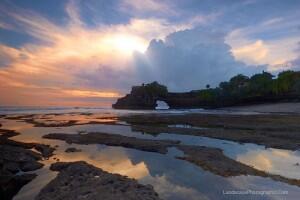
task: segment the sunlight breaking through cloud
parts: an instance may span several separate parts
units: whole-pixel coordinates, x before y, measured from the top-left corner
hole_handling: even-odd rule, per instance
[[[275,71],[294,68],[299,56],[299,52],[295,50],[300,39],[296,28],[298,24],[298,14],[294,12],[287,15],[277,15],[266,17],[258,10],[258,16],[251,16],[255,20],[259,19],[259,23],[249,22],[247,13],[243,13],[242,18],[238,21],[233,20],[247,4],[243,3],[231,3],[225,7],[221,2],[217,9],[210,10],[210,3],[197,4],[189,1],[183,2],[148,0],[141,4],[139,0],[119,0],[103,3],[93,0],[89,1],[69,0],[56,5],[55,14],[49,13],[42,9],[47,3],[29,7],[19,3],[6,1],[0,4],[0,27],[1,31],[0,48],[0,91],[6,93],[8,97],[2,98],[0,103],[5,105],[21,104],[17,97],[39,100],[41,104],[52,104],[56,102],[71,98],[100,98],[104,99],[114,98],[128,91],[132,85],[155,79],[168,84],[167,86],[178,91],[190,89],[200,89],[204,83],[209,81],[213,84],[220,82],[220,76],[214,75],[220,72],[228,74],[226,77],[235,73],[248,73],[243,69],[236,66],[255,65],[264,65],[268,70]],[[204,38],[200,36],[207,32],[218,32],[225,37],[225,41],[216,40],[212,37]],[[161,40],[165,44],[154,48],[150,43],[156,40]],[[175,41],[165,42],[173,35],[178,35]],[[213,75],[207,81],[204,74]],[[60,92],[70,90],[87,92]],[[45,97],[40,97],[39,93],[43,93]],[[280,14],[284,11],[279,6]],[[186,45],[179,41],[187,41]],[[260,4],[256,2],[249,5]],[[23,101],[31,104],[29,100]]]

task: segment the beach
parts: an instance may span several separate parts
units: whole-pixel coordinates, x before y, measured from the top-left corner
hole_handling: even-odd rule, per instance
[[[187,110],[124,111],[105,109],[59,109],[57,113],[52,109],[46,109],[34,110],[35,114],[30,114],[30,109],[23,114],[17,112],[2,114],[0,120],[2,133],[1,148],[5,148],[8,154],[17,148],[20,156],[26,152],[29,167],[25,168],[22,160],[10,160],[15,164],[13,169],[5,157],[1,158],[10,174],[9,183],[13,189],[10,194],[15,199],[73,199],[72,195],[83,196],[89,200],[98,195],[97,191],[111,190],[115,192],[105,194],[108,199],[118,199],[118,195],[122,195],[153,199],[204,199],[231,199],[231,195],[223,195],[222,190],[260,190],[263,184],[266,190],[288,190],[288,199],[297,199],[300,189],[300,176],[299,172],[300,154],[298,150],[300,146],[300,140],[298,136],[300,115],[295,112],[289,112],[288,108],[299,106],[299,104],[284,104],[262,105],[212,110],[195,109]],[[66,191],[73,190],[78,181],[85,180],[74,194],[59,190],[66,179],[68,183],[64,187]],[[90,190],[92,184],[103,184],[98,190]],[[105,176],[106,182],[96,180],[98,176]],[[25,169],[31,176],[20,177]],[[77,174],[71,173],[74,168],[82,172]],[[139,191],[133,188],[144,188]],[[282,195],[275,195],[276,199]],[[264,108],[259,112],[258,108]],[[21,181],[22,185],[16,184]],[[31,150],[32,146],[36,151]]]

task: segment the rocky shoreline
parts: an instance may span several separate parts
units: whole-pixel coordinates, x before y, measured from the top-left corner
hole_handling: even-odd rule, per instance
[[[130,137],[114,134],[100,133],[91,132],[93,133],[81,134],[68,134],[52,133],[44,136],[44,138],[51,139],[63,140],[68,143],[85,144],[103,144],[111,146],[117,146],[151,152],[166,154],[168,147],[175,147],[183,151],[185,155],[181,157],[176,157],[179,159],[185,160],[213,173],[224,177],[244,175],[251,175],[271,178],[276,181],[284,182],[293,185],[300,186],[300,180],[287,178],[277,175],[270,174],[263,171],[258,170],[234,160],[229,158],[224,155],[221,149],[218,149],[209,147],[199,146],[181,145],[179,141],[165,140],[149,140]]]
[[[130,127],[132,132],[136,132],[155,135],[163,133],[170,134],[201,136],[220,139],[242,143],[253,143],[262,145],[266,147],[293,150],[298,150],[300,146],[300,138],[297,134],[300,130],[300,115],[294,114],[255,114],[249,115],[227,114],[184,113],[186,114],[146,114],[124,115],[116,117],[103,117],[103,122],[95,122],[95,124],[105,124]],[[247,176],[254,176],[272,179],[272,180],[300,187],[300,180],[266,172],[227,157],[221,149],[204,146],[196,146],[183,144],[179,141],[175,140],[144,139],[115,134],[109,132],[98,132],[78,131],[78,134],[53,132],[45,135],[42,138],[54,140],[62,140],[69,144],[100,144],[121,147],[162,154],[167,154],[170,148],[176,148],[184,154],[173,158],[188,162],[201,168],[215,175],[224,177]],[[71,163],[53,163],[50,170],[59,171],[58,176],[42,189],[36,199],[73,199],[80,196],[84,199],[94,199],[95,195],[114,200],[125,194],[124,199],[160,199],[151,186],[142,186],[134,180],[115,174],[111,174],[82,161]],[[55,149],[47,144],[29,143],[14,141],[13,137],[21,134],[13,130],[0,129],[0,149],[2,153],[0,157],[1,165],[1,195],[10,200],[20,189],[24,185],[34,179],[36,175],[33,171],[43,167],[42,160],[51,157]],[[93,114],[88,114],[92,121],[79,121],[67,123],[74,120],[61,121],[57,120],[52,123],[47,122],[52,117],[37,115],[5,116],[5,119],[18,120],[31,124],[35,127],[66,127],[81,124],[93,124]],[[62,151],[68,153],[80,153],[84,148],[69,146]],[[98,180],[98,176],[106,177],[104,182]],[[108,121],[113,118],[114,122]],[[97,184],[96,188],[92,187]]]
[[[51,165],[50,170],[59,171],[58,176],[42,189],[36,198],[36,200],[58,200],[65,199],[63,200],[86,199],[90,200],[94,199],[117,200],[123,199],[126,200],[159,200],[158,194],[156,193],[151,185],[141,185],[135,180],[116,174],[111,174],[82,161],[69,163],[59,162]]]
[[[6,115],[5,119],[12,120],[16,120],[25,122],[31,124],[35,127],[68,127],[78,125],[100,124],[109,124],[114,125],[117,119],[116,117],[103,117],[103,121],[104,119],[106,121],[101,122],[102,118],[98,118],[95,120],[90,120],[86,122],[82,122],[79,120],[53,120],[47,119],[47,115],[51,115],[60,116],[64,114],[48,114],[42,115],[42,117],[37,119],[36,117],[40,115],[36,114],[38,115],[33,114],[29,114],[27,115],[7,116]],[[87,116],[91,115],[93,114],[87,113],[80,113],[80,115]],[[38,119],[42,120],[43,121],[38,121]],[[100,121],[96,121],[99,120],[101,120]]]
[[[79,144],[102,144],[112,146],[120,146],[128,148],[133,148],[139,150],[151,152],[155,152],[165,154],[167,153],[167,148],[179,144],[179,141],[165,140],[156,140],[140,139],[133,137],[128,137],[120,135],[106,133],[94,132],[84,134],[74,134],[54,133],[48,134],[42,137],[48,139],[54,139],[63,140],[70,144],[74,143]]]
[[[36,173],[26,173],[42,168],[43,164],[38,162],[52,155],[54,148],[47,145],[32,143],[25,143],[19,142],[9,139],[9,138],[20,134],[12,130],[0,129],[0,181],[0,189],[1,199],[10,199],[26,184],[32,180],[36,177]],[[35,152],[30,149],[35,148],[39,153]]]
[[[231,115],[209,114],[176,114],[170,115],[148,114],[143,115],[133,115],[120,117],[120,120],[125,122],[131,125],[133,131],[139,131],[145,133],[156,135],[163,133],[168,133],[186,135],[201,136],[238,142],[243,143],[253,143],[263,145],[269,148],[276,148],[292,150],[300,149],[300,138],[298,133],[300,130],[300,115],[282,115],[274,114],[270,115],[266,114],[254,115]],[[182,127],[175,127],[171,125],[182,125]]]
[[[217,175],[225,177],[237,176],[244,175],[248,175],[264,177],[273,179],[274,181],[278,181],[283,182],[300,187],[300,180],[296,179],[285,178],[285,177],[278,175],[271,174],[260,170],[258,170],[252,167],[239,162],[227,157],[223,154],[222,150],[215,148],[210,148],[201,146],[197,146],[179,145],[178,148],[184,152],[184,156],[176,157],[179,159],[185,160],[194,164]]]
[[[127,94],[123,97],[117,99],[117,101],[111,106],[115,109],[154,110],[157,106],[157,101],[163,101],[172,109],[210,108],[220,108],[236,106],[245,106],[269,103],[294,102],[300,102],[300,93],[296,86],[289,85],[289,88],[285,91],[278,92],[280,89],[273,86],[280,85],[271,82],[276,82],[269,73],[263,72],[264,73],[255,75],[251,78],[241,75],[234,76],[229,82],[224,82],[220,83],[219,87],[213,88],[209,88],[198,90],[194,90],[187,92],[169,92],[166,86],[162,85],[157,82],[154,82],[137,86],[133,86],[129,94]],[[265,88],[266,87],[263,83],[258,89],[257,84],[261,78],[270,80],[268,80],[269,87]],[[300,72],[295,72],[295,76],[291,75],[290,79],[295,79],[294,82],[289,82],[295,84],[296,80],[300,81]],[[282,75],[287,72],[283,72]]]

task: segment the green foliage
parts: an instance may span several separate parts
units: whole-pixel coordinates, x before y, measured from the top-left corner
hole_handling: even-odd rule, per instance
[[[217,99],[217,97],[218,93],[216,89],[203,89],[205,90],[200,90],[198,96],[199,94],[199,98],[203,101],[216,101]]]
[[[162,85],[155,81],[154,82],[144,85],[144,87],[148,95],[149,94],[150,96],[157,97],[165,97],[167,95],[168,91],[166,86]]]
[[[249,81],[249,77],[246,76],[241,74],[239,74],[231,78],[229,82],[232,88],[239,88],[245,86]]]
[[[299,81],[300,77],[300,73],[299,72],[289,71],[285,71],[278,74],[278,75],[276,87],[277,87],[276,90],[278,93],[286,93],[290,92],[293,88],[296,82]]]
[[[281,96],[290,95],[300,95],[300,72],[286,71],[279,73],[276,79],[272,74],[263,71],[262,73],[256,74],[250,77],[240,74],[233,77],[227,82],[221,82],[217,88],[211,88],[209,84],[206,85],[206,89],[198,90],[197,95],[200,101],[213,104],[221,105],[225,102],[228,104],[232,104],[243,100],[268,97],[269,98]],[[141,95],[146,95],[152,97],[166,97],[168,93],[167,87],[156,82],[153,82],[148,84],[136,87],[134,91]]]
[[[293,89],[293,93],[294,92],[299,95],[300,95],[300,79],[298,79],[293,86],[292,91]]]
[[[217,88],[213,89],[208,89],[200,90],[199,93],[200,98],[206,101],[222,102],[224,100],[233,102],[247,98],[258,97],[273,97],[287,95],[289,94],[294,95],[300,95],[300,72],[289,71],[285,71],[278,74],[278,78],[272,78],[275,77],[271,74],[263,71],[262,73],[256,74],[249,78],[245,75],[239,74],[233,77],[227,82],[221,82]]]
[[[273,80],[273,75],[267,72],[262,72],[264,73],[253,75],[250,79],[249,89],[249,93],[253,95],[254,96],[259,96],[268,95],[272,94]]]

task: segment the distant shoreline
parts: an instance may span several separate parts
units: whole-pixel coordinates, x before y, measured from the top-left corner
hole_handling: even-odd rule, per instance
[[[157,81],[150,83],[137,86],[132,86],[130,93],[118,99],[112,107],[116,109],[155,109],[157,105],[157,101],[164,101],[169,107],[174,109],[205,108],[211,108],[215,109],[225,107],[247,105],[265,103],[292,102],[300,102],[300,71],[284,71],[279,73],[276,78],[270,73],[263,71],[262,73],[254,75],[250,77],[240,74],[233,77],[228,81],[222,82],[215,88],[211,88],[210,85],[206,85],[206,89],[194,90],[187,92],[169,92],[167,87],[158,83]]]
[[[254,104],[250,105],[234,106],[220,108],[220,110],[237,111],[243,111],[256,112],[275,113],[291,113],[300,114],[300,102],[283,102],[285,103],[279,102],[281,103],[272,103]]]

